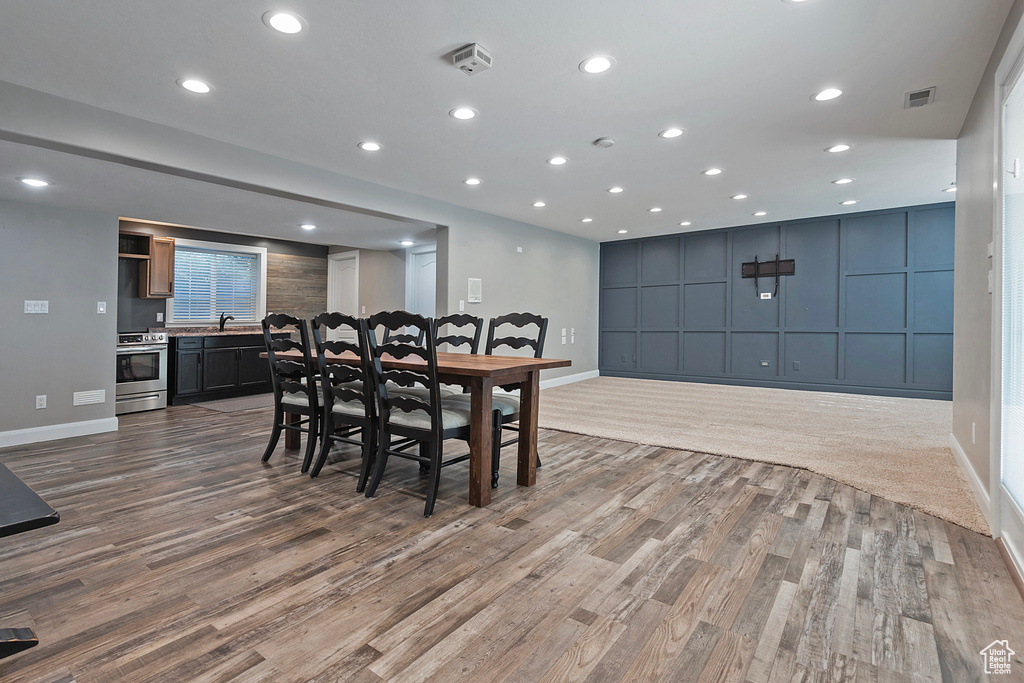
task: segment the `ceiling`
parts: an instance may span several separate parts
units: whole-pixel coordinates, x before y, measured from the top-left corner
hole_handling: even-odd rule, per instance
[[[366,2],[202,0],[6,0],[0,30],[0,79],[16,84],[409,192],[598,241],[944,201],[955,174],[955,141],[1012,0],[856,0],[808,0],[799,4],[777,0],[645,0],[631,4],[608,0]],[[82,159],[74,202],[130,205],[118,214],[273,236],[306,220],[304,203],[269,198],[235,220],[243,189],[193,186],[190,180],[147,172],[97,177],[98,160]],[[386,218],[330,214],[339,232],[307,238],[320,243],[371,244],[375,231],[393,238]],[[493,53],[494,67],[469,77],[450,65],[450,51],[475,40]],[[268,9],[290,9],[305,18],[308,29],[292,37],[268,29],[260,19]],[[70,155],[4,143],[0,166],[6,180],[35,155]],[[903,110],[904,92],[936,86],[935,104]],[[577,65],[594,54],[612,55],[617,63],[604,74],[584,74]],[[214,85],[213,93],[195,96],[175,84],[182,77],[199,77]],[[812,94],[826,87],[840,87],[845,94],[830,102],[812,102]],[[447,114],[455,106],[471,106],[480,112],[472,121],[457,121]],[[675,140],[661,139],[657,133],[674,125],[687,131]],[[368,154],[355,146],[364,139],[382,143],[383,150]],[[849,152],[829,154],[822,150],[837,141],[853,145]],[[616,140],[612,149],[599,149],[590,143],[603,135]],[[713,179],[700,174],[712,165],[726,171]],[[557,168],[545,161],[558,154],[570,162]],[[844,187],[830,183],[841,176],[856,179]],[[471,175],[483,181],[474,188],[461,182]],[[0,197],[20,192],[1,183]],[[616,184],[626,190],[614,196],[605,191]]]

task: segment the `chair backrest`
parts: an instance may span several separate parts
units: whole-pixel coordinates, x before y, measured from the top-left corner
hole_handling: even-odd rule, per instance
[[[548,322],[547,318],[529,313],[511,313],[506,315],[490,319],[485,354],[493,355],[496,348],[504,346],[516,349],[527,347],[534,349],[534,358],[542,358],[544,343]],[[536,324],[536,334],[532,336],[510,336],[496,337],[497,328],[505,324],[521,329]]]
[[[470,354],[477,354],[483,325],[483,319],[469,314],[453,314],[435,319],[435,347],[447,342],[451,347],[470,346]],[[449,325],[454,328],[473,327],[466,332],[472,335],[458,334],[453,330],[451,334],[442,335],[442,327]]]
[[[280,404],[281,397],[286,394],[305,394],[309,400],[309,406],[314,408],[318,405],[315,380],[312,369],[312,360],[306,321],[286,314],[270,314],[261,321],[264,339],[271,370],[272,383],[276,401]],[[302,353],[303,362],[277,357],[279,352],[297,350]],[[290,337],[274,339],[271,334],[275,331],[297,331],[300,340]]]
[[[374,379],[374,390],[382,426],[389,423],[392,408],[406,412],[423,411],[430,417],[432,432],[439,434],[441,425],[440,395],[437,374],[436,347],[434,341],[434,324],[432,319],[404,311],[378,312],[367,319],[367,338]],[[414,335],[385,334],[387,340],[377,344],[376,330],[379,326],[394,333],[398,330],[412,328],[418,332]],[[416,364],[398,369],[384,369],[381,358],[386,355],[392,359]],[[389,383],[403,387],[425,387],[426,392],[412,393],[389,391]],[[415,343],[415,337],[421,337],[426,341],[423,345]],[[401,336],[411,337],[403,342]]]
[[[385,328],[383,335],[382,343],[387,343],[390,341],[398,341],[404,343],[413,343],[422,347],[426,333],[421,329],[414,334],[407,332],[409,331],[401,332]]]
[[[369,368],[370,364],[366,346],[366,321],[355,317],[336,312],[325,312],[315,317],[311,324],[325,406],[333,406],[336,400],[361,403],[367,416],[372,415],[374,402]],[[349,364],[327,363],[327,352],[335,354],[352,353],[358,357],[358,363]],[[325,339],[321,331],[321,327],[327,330],[339,330],[343,332],[354,332],[355,341]]]

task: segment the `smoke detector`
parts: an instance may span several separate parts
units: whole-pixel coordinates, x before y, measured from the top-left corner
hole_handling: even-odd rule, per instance
[[[612,147],[615,143],[614,139],[607,137],[602,137],[594,140],[592,144],[601,149],[606,149]]]
[[[453,65],[457,67],[467,74],[470,75],[490,68],[492,64],[492,58],[489,52],[478,44],[474,43],[460,48],[453,56]]]
[[[907,109],[924,106],[934,102],[936,89],[933,85],[933,87],[917,91],[909,92],[905,94],[904,108]]]

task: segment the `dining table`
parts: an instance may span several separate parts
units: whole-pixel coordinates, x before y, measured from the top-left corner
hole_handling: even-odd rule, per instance
[[[492,400],[494,388],[519,389],[520,397],[517,485],[532,486],[536,484],[536,475],[540,371],[571,366],[571,361],[559,359],[437,352],[437,370],[439,383],[468,387],[470,392],[470,453],[469,504],[478,507],[486,507],[491,503]],[[400,360],[384,356],[381,363],[385,369],[423,370],[426,361],[412,357]],[[357,364],[360,357],[350,352],[339,354],[328,352],[324,355],[328,363]],[[299,431],[287,430],[285,448],[298,449],[301,436]],[[296,350],[274,352],[277,358],[302,362],[302,353]],[[289,418],[285,418],[298,422],[298,414]]]

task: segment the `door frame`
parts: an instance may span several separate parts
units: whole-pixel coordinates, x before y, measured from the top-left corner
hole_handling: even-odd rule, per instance
[[[436,258],[437,247],[435,243],[406,248],[406,255],[405,301],[406,310],[411,310],[411,303],[416,299],[416,277],[415,256],[423,254],[434,253]],[[437,310],[436,294],[437,289],[435,280],[435,315]]]
[[[992,259],[990,387],[990,460],[989,493],[990,513],[989,522],[994,538],[999,539],[1020,576],[1024,576],[1024,513],[1003,487],[1001,467],[1002,383],[1002,345],[1003,319],[1002,308],[1003,268],[1003,202],[1005,162],[1003,152],[1005,116],[1004,111],[1007,100],[1015,87],[1024,88],[1024,21],[1017,26],[995,73],[993,154],[995,183],[993,193]]]

